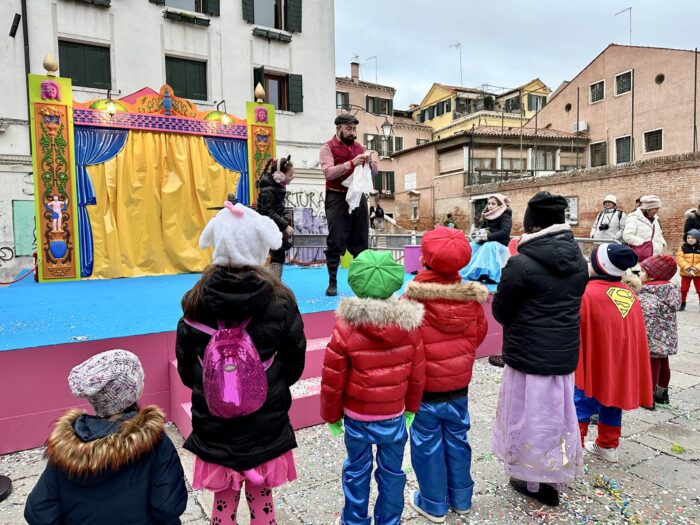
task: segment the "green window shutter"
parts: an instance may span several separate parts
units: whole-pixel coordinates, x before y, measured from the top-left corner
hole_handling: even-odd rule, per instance
[[[393,115],[393,100],[389,99],[388,102],[388,113],[390,116]]]
[[[390,136],[386,139],[387,141],[387,145],[388,155],[389,155],[393,154],[394,150],[394,138]]]
[[[403,137],[395,137],[395,149],[397,152],[403,150]]]
[[[220,0],[202,0],[202,11],[206,14],[212,16],[220,16]]]
[[[259,83],[265,89],[264,67],[260,67],[258,68],[254,68],[253,73],[253,93]]]
[[[250,23],[255,23],[254,6],[254,0],[242,0],[242,7],[243,19]]]
[[[286,0],[285,5],[285,30],[294,33],[298,33],[302,32],[302,0]]]
[[[287,96],[288,98],[287,109],[292,112],[298,113],[303,112],[303,84],[301,75],[293,74],[288,74]]]
[[[382,101],[381,97],[375,97],[375,113],[378,114],[383,114],[382,107]]]
[[[395,193],[395,175],[393,171],[391,172],[387,172],[387,180],[388,178],[387,190],[392,193]]]
[[[208,100],[207,84],[206,77],[206,62],[190,61],[186,61],[187,94],[188,92],[187,98],[190,98],[198,100]]]
[[[366,97],[366,103],[365,110],[369,113],[371,113],[370,102],[370,100],[374,100],[371,97],[367,96]]]
[[[105,89],[111,88],[111,80],[109,49],[95,46],[84,46],[85,60],[85,71],[86,85],[90,87],[95,87]]]
[[[379,171],[377,174],[373,175],[373,182],[374,190],[379,191],[383,190],[382,189],[382,176],[383,172]]]

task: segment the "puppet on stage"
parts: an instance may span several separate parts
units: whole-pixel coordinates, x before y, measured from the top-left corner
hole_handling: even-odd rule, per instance
[[[617,462],[622,420],[622,410],[632,410],[642,406],[651,406],[653,401],[648,347],[643,314],[640,303],[635,293],[642,287],[637,277],[622,279],[627,269],[634,267],[637,263],[637,256],[629,247],[613,244],[602,244],[592,250],[589,268],[590,279],[583,297],[581,307],[581,344],[576,377],[575,402],[582,442],[587,434],[590,418],[594,413],[599,415],[598,436],[595,442],[584,442],[585,450],[613,463]]]

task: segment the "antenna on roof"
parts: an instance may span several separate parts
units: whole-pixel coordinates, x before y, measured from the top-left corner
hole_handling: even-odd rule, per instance
[[[463,87],[463,82],[462,63],[461,46],[461,42],[455,42],[454,44],[450,44],[448,48],[457,48],[459,52],[460,76],[460,87]]]
[[[358,54],[354,54],[351,59],[354,63],[355,62],[359,61],[359,56]]]
[[[629,45],[632,45],[632,8],[631,6],[627,8],[620,11],[613,16],[617,16],[627,11],[629,11]]]
[[[378,61],[377,56],[371,56],[373,57],[369,57],[365,60],[369,61],[370,60],[374,60],[375,62],[375,84],[378,83],[378,78],[377,74],[378,66]]]

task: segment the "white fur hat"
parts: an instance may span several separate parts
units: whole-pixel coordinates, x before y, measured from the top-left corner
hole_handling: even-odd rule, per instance
[[[282,244],[282,234],[274,221],[239,203],[234,205],[229,202],[224,202],[224,209],[220,210],[215,217],[211,219],[205,227],[199,239],[199,244],[201,248],[213,247],[212,263],[219,266],[230,267],[255,266],[263,266],[269,251],[280,248]]]

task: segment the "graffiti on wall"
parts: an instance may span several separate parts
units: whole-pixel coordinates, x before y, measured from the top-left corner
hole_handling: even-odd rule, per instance
[[[0,266],[14,259],[15,255],[13,248],[8,246],[0,247]]]
[[[309,191],[305,190],[301,191],[287,192],[286,196],[285,207],[294,208],[309,208],[320,211],[325,209],[325,192],[321,191]]]

